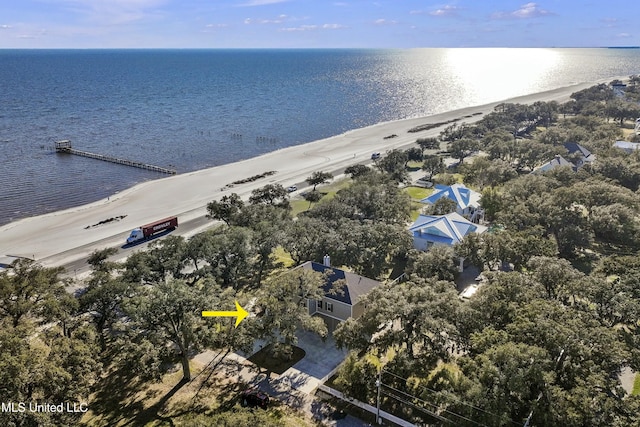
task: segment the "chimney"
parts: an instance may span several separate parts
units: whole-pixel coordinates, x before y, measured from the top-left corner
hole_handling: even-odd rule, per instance
[[[327,267],[329,267],[331,266],[330,261],[330,257],[327,253],[323,258],[323,265]]]

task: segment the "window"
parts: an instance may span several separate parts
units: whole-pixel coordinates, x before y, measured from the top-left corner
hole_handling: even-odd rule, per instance
[[[317,307],[318,309],[322,309],[322,302],[323,301],[319,300],[317,302]]]
[[[326,310],[332,312],[333,312],[333,304],[328,302],[326,304]]]

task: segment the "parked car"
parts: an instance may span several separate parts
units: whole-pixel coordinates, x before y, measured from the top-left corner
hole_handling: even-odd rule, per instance
[[[293,185],[294,186],[288,186],[286,190],[291,193],[292,192],[297,191],[297,186]]]
[[[372,152],[371,158],[372,160],[376,160],[380,158],[381,156],[379,152],[374,152],[373,154]]]
[[[269,402],[269,397],[266,393],[254,388],[249,389],[245,390],[241,393],[241,400],[242,406],[257,406],[261,408],[266,408]]]

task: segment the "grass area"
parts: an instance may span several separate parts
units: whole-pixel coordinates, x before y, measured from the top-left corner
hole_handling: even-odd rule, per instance
[[[632,392],[631,394],[634,396],[640,396],[640,374],[636,374],[633,387]]]
[[[349,187],[353,181],[349,178],[343,178],[345,179],[335,180],[327,185],[319,186],[318,188],[321,192],[326,194],[321,201],[327,200],[331,200],[339,190]]]
[[[414,221],[417,219],[425,205],[418,201],[428,196],[433,193],[433,189],[429,189],[420,187],[407,187],[403,190],[412,198],[411,205],[411,213],[410,211],[411,220]]]
[[[217,415],[231,412],[251,418],[252,408],[243,408],[240,404],[240,394],[248,385],[238,382],[216,363],[204,366],[196,361],[192,361],[192,382],[181,382],[182,373],[180,369],[164,376],[160,382],[143,382],[137,377],[123,377],[121,373],[113,372],[101,380],[106,387],[100,387],[96,394],[92,395],[88,406],[89,410],[81,420],[82,425],[91,426],[140,426],[161,427],[179,425],[218,425]],[[268,418],[291,427],[303,426],[308,427],[315,425],[303,415],[297,412],[273,398],[264,415]]]
[[[323,195],[322,199],[318,203],[333,199],[338,191],[351,185],[352,181],[349,177],[343,179],[334,181],[327,185],[323,185],[316,187]],[[309,202],[305,200],[301,195],[290,201],[292,209],[292,216],[295,217],[301,213],[309,209]],[[315,203],[311,206],[315,205]]]
[[[289,356],[274,354],[274,350],[273,345],[270,344],[251,356],[248,360],[260,367],[274,373],[281,375],[288,369],[303,358],[306,354],[304,350],[295,346],[287,346],[291,353]]]
[[[621,130],[623,134],[623,139],[628,140],[630,135],[635,135],[635,130],[632,128],[622,128]]]
[[[290,255],[281,246],[277,246],[279,247],[276,247],[273,253],[277,260],[278,261],[283,263],[285,268],[288,268],[294,265],[294,262]]]
[[[411,187],[406,187],[404,190],[411,198],[418,201],[432,194],[434,189],[430,188],[426,188],[410,186]]]
[[[303,199],[294,199],[290,201],[290,204],[292,209],[291,214],[293,217],[297,217],[300,213],[307,211],[309,207],[309,202]]]
[[[410,172],[415,172],[421,170],[422,166],[423,166],[423,162],[417,161],[408,161],[406,169]]]

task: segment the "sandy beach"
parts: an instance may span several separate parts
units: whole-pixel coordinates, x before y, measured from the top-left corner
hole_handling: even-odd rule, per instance
[[[138,226],[171,215],[177,215],[181,222],[204,216],[208,202],[234,192],[245,198],[255,189],[270,183],[279,183],[286,186],[302,182],[314,171],[333,171],[371,158],[371,153],[409,146],[419,137],[437,136],[443,127],[416,133],[407,133],[408,129],[422,124],[443,122],[475,114],[460,121],[469,123],[478,120],[502,101],[424,117],[393,121],[351,131],[329,138],[283,149],[239,162],[142,183],[110,197],[93,203],[40,216],[23,219],[0,227],[0,255],[22,256],[35,259],[47,265],[53,265],[69,261],[68,257],[55,256],[75,248],[86,247],[86,252],[125,241],[130,230]],[[601,82],[590,82],[506,100],[515,103],[532,103],[538,101],[568,101],[571,93]],[[274,175],[252,182],[228,188],[226,184],[268,171],[278,171]],[[106,219],[125,215],[124,219],[85,229]],[[382,139],[391,134],[399,135],[391,139]],[[121,167],[114,165],[114,174]],[[612,81],[613,77],[602,82]]]

